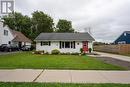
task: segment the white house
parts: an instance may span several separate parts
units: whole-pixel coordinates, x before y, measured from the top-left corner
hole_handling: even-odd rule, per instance
[[[7,26],[3,26],[3,24],[4,23],[0,22],[0,45],[5,44],[9,44],[19,46],[17,47],[22,47],[24,45],[31,45],[31,42],[33,42],[24,35],[20,32],[12,30]]]
[[[94,39],[89,33],[85,32],[86,33],[42,33],[35,39],[36,43],[36,50],[39,51],[45,50],[43,51],[51,53],[52,50],[57,49],[61,52],[64,53],[70,52],[71,53],[80,53],[80,49],[83,48],[84,52],[86,52],[87,53],[89,48],[92,48],[93,50],[93,43]]]

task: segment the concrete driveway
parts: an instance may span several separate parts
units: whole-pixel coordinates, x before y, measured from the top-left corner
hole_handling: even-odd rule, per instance
[[[20,53],[22,51],[14,51],[12,52],[0,52],[0,55],[6,55],[11,54]]]
[[[103,53],[103,52],[93,52],[97,54],[99,54],[98,57],[111,57],[112,58],[118,59],[124,61],[130,62],[130,57],[127,56],[123,56],[123,55],[111,54],[111,53]],[[96,56],[97,56],[97,55]]]
[[[53,82],[70,83],[120,83],[127,84],[129,83],[130,85],[130,71],[101,71],[97,70],[99,71],[93,70],[40,70],[24,69],[18,69],[14,70],[0,70],[0,82]]]

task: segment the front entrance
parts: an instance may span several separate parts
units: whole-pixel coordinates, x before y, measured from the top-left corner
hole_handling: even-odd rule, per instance
[[[88,52],[88,41],[83,41],[83,52],[86,53]]]

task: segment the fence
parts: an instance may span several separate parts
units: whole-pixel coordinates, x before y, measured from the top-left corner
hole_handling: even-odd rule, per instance
[[[104,45],[98,46],[94,46],[94,50],[97,51],[106,52],[113,53],[122,54],[126,54],[130,53],[130,44],[122,44],[118,45]]]

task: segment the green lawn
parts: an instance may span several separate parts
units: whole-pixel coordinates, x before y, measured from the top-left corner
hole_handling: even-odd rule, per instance
[[[0,69],[14,69],[18,68],[27,69],[85,69],[94,70],[92,69],[97,70],[122,70],[123,68],[109,64],[107,64],[101,61],[94,58],[93,58],[86,56],[70,55],[38,55],[27,52],[22,52],[24,53],[20,53],[5,55],[1,55],[0,58]]]
[[[0,83],[0,87],[130,87],[130,84],[67,84],[53,83]]]

